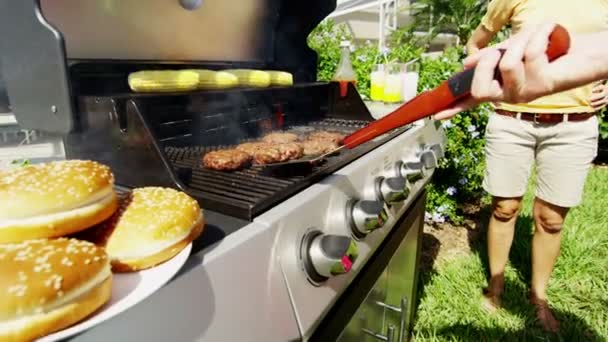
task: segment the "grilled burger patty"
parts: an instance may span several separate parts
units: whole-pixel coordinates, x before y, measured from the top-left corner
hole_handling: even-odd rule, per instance
[[[292,159],[296,159],[302,157],[304,153],[304,149],[302,144],[293,142],[295,143],[289,143],[279,144],[274,147],[278,149],[281,156],[280,161],[286,161]]]
[[[242,168],[247,165],[251,161],[251,157],[248,153],[235,149],[226,149],[224,150],[219,150],[206,153],[203,158],[203,164],[205,168],[217,170],[226,171],[236,170]]]
[[[258,151],[261,149],[267,148],[273,146],[269,144],[264,142],[246,142],[248,143],[243,143],[237,146],[236,149],[240,151],[246,152],[248,154],[252,156]]]
[[[300,144],[296,143],[284,143],[286,144],[271,145],[267,145],[260,148],[253,154],[253,160],[255,164],[267,164],[287,161],[291,159],[295,159],[299,158],[303,156],[304,149]]]
[[[252,156],[254,164],[267,164],[285,161],[302,157],[304,153],[304,149],[302,145],[298,143],[293,143],[271,144],[263,142],[251,142],[249,143],[244,143],[237,146],[236,149],[247,153]]]
[[[320,154],[327,153],[338,148],[338,144],[330,140],[307,140],[302,143],[304,155],[308,156],[309,155],[315,155]]]
[[[338,148],[343,141],[345,135],[337,132],[325,131],[316,131],[308,135],[307,139],[303,142],[297,142],[299,138],[297,134],[282,132],[275,132],[265,135],[260,141],[243,143],[237,146],[233,149],[220,150],[207,153],[203,158],[203,164],[206,168],[225,171],[236,170],[242,168],[252,161],[259,165],[282,162],[300,158],[305,155],[315,155],[329,152]]]
[[[263,142],[277,144],[290,143],[298,141],[298,135],[293,133],[277,132],[276,132],[265,135],[262,139]]]
[[[269,147],[258,149],[253,155],[253,163],[260,165],[267,164],[279,162],[281,159],[281,155],[280,151],[276,148],[271,146],[267,146]]]
[[[342,144],[345,137],[345,135],[341,133],[328,131],[317,131],[310,133],[307,138],[307,140],[322,141],[330,141],[335,143],[336,144],[340,145]]]

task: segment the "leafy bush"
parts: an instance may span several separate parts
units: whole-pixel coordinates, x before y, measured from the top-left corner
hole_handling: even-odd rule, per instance
[[[407,27],[396,31],[387,39],[387,51],[379,51],[376,44],[369,42],[351,48],[351,61],[357,75],[357,91],[365,98],[369,98],[370,75],[374,65],[389,62],[404,63],[420,57],[428,43],[428,39],[415,37],[413,27]],[[335,72],[341,56],[339,43],[343,40],[350,40],[354,39],[343,24],[336,24],[331,20],[325,20],[315,28],[308,38],[308,45],[318,53],[317,79],[322,82],[331,80]]]
[[[600,122],[599,126],[599,130],[601,139],[606,140],[608,140],[608,112],[605,107],[600,111],[599,118],[599,122]]]
[[[308,46],[318,54],[317,71],[317,79],[320,81],[330,81],[337,68],[340,58],[340,42],[343,40],[352,40],[353,36],[349,33],[344,25],[336,25],[330,18],[320,23],[311,33],[308,38]]]
[[[456,1],[450,0],[418,0],[412,4],[412,15],[415,19],[416,25],[419,29],[433,33],[442,32],[452,32],[458,36],[461,44],[465,44],[472,32],[479,24],[484,14],[490,0],[460,0]]]
[[[447,137],[446,156],[435,171],[434,180],[428,187],[427,220],[440,223],[448,220],[458,224],[463,220],[460,204],[475,203],[482,199],[483,191],[481,184],[483,179],[485,165],[484,150],[484,134],[490,108],[486,105],[481,105],[442,122]],[[419,92],[432,89],[463,68],[461,62],[463,56],[462,47],[455,47],[446,50],[439,58],[423,58],[421,62],[419,88]]]
[[[447,220],[459,224],[463,219],[459,204],[479,201],[483,194],[481,185],[484,171],[483,138],[489,110],[487,104],[462,113],[448,121],[442,121],[448,140],[445,157],[436,170],[434,180],[428,187],[427,219],[440,223]],[[409,27],[394,32],[388,40],[388,50],[380,52],[375,44],[365,43],[352,49],[352,63],[358,77],[356,86],[360,94],[365,97],[369,97],[369,77],[372,66],[384,60],[402,62],[406,62],[420,57],[420,73],[418,91],[421,92],[432,89],[461,69],[464,50],[462,46],[447,49],[438,57],[421,56],[428,44],[428,39],[418,38],[413,34],[413,28]],[[340,40],[351,39],[345,28],[328,20],[317,27],[309,38],[309,46],[319,54],[318,70],[318,81],[330,81],[340,59]]]

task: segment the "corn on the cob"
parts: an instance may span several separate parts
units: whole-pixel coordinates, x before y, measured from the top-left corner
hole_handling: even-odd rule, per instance
[[[131,89],[137,92],[166,92],[189,91],[197,89],[199,82],[199,74],[193,71],[181,70],[145,70],[131,73],[128,77],[128,82]]]
[[[223,71],[216,71],[204,69],[187,69],[190,71],[196,72],[199,76],[198,89],[223,89],[233,87],[238,85],[238,78],[234,75],[230,73]]]
[[[293,84],[293,78],[292,74],[287,72],[282,71],[268,70],[270,71],[266,71],[270,74],[271,81],[271,85],[288,86],[294,85]]]
[[[223,71],[230,73],[234,75],[238,78],[238,82],[240,86],[255,87],[268,87],[271,82],[270,73],[261,70],[245,69],[228,69]]]

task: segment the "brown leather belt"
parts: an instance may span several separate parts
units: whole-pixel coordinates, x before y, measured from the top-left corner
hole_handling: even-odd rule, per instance
[[[594,116],[596,114],[594,112],[586,113],[588,112],[580,113],[529,113],[521,112],[521,113],[503,110],[501,109],[497,109],[494,111],[498,114],[507,116],[517,118],[519,113],[519,119],[527,121],[531,121],[537,123],[557,123],[567,121],[581,121],[586,120]]]

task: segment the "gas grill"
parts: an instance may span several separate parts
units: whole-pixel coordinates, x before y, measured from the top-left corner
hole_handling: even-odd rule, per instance
[[[311,30],[336,7],[335,0],[169,0],[125,1],[33,0],[0,3],[0,59],[10,106],[21,127],[62,137],[66,158],[94,159],[111,167],[120,191],[145,186],[166,186],[182,190],[198,200],[205,214],[206,226],[201,238],[194,242],[193,253],[178,276],[145,301],[73,339],[81,341],[131,340],[272,341],[360,341],[365,338],[406,341],[415,311],[417,271],[427,186],[442,155],[446,139],[437,121],[420,120],[351,149],[343,149],[303,174],[277,175],[255,165],[231,173],[205,169],[201,164],[204,153],[255,140],[272,131],[307,132],[318,129],[351,133],[375,120],[352,83],[343,97],[338,83],[316,81],[317,56],[306,44]],[[294,75],[294,86],[213,90],[167,93],[134,93],[128,88],[127,77],[133,71],[184,68],[246,68],[284,70]]]

